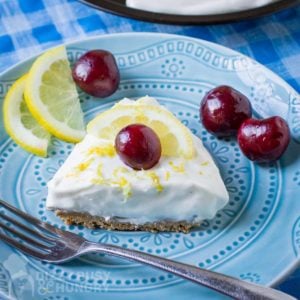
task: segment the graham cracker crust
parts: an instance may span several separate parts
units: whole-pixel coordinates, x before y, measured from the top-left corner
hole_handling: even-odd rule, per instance
[[[116,219],[105,220],[105,218],[97,216],[93,216],[86,213],[69,212],[58,210],[56,210],[56,215],[62,219],[67,225],[82,225],[89,228],[93,229],[97,228],[101,228],[109,230],[128,231],[138,231],[161,232],[181,232],[186,233],[190,232],[191,228],[199,226],[201,224],[190,223],[183,221],[174,222],[170,221],[163,221],[150,223],[140,224],[132,224],[128,222],[121,222]]]

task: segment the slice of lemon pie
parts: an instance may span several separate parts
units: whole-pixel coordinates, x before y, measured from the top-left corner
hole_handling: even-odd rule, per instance
[[[125,99],[116,104],[113,108],[102,113],[89,123],[87,129],[88,133],[82,142],[76,145],[73,151],[63,165],[48,184],[47,207],[55,211],[67,224],[82,224],[88,227],[100,227],[115,230],[179,231],[187,232],[194,226],[199,225],[203,219],[212,219],[218,210],[225,206],[229,197],[217,167],[199,138],[192,134],[174,115],[152,98],[145,97],[135,101]]]

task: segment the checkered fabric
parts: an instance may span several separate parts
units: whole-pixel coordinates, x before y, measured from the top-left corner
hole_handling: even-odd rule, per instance
[[[300,7],[283,11],[274,15],[254,20],[225,25],[205,26],[182,26],[160,25],[137,21],[119,17],[98,11],[74,0],[0,0],[0,73],[12,65],[42,50],[65,41],[69,41],[90,35],[119,32],[138,31],[164,32],[185,35],[204,39],[215,42],[239,51],[254,58],[274,71],[291,84],[296,90],[300,91]]]
[[[161,25],[142,22],[116,16],[98,11],[74,0],[0,0],[0,73],[16,63],[45,49],[64,42],[92,35],[108,33],[138,31],[163,32],[191,36],[215,42],[244,53],[262,63],[283,78],[297,90],[300,91],[300,7],[286,10],[276,14],[254,20],[224,25],[206,26],[181,26]],[[300,269],[281,285],[281,289],[300,298]]]

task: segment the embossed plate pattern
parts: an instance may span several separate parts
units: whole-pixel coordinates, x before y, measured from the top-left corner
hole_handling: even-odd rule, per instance
[[[137,97],[148,94],[157,98],[197,135],[203,140],[219,167],[230,196],[230,202],[213,220],[205,221],[200,228],[188,234],[133,232],[111,232],[103,230],[89,230],[82,227],[66,226],[51,212],[45,210],[45,200],[47,193],[47,183],[72,150],[73,145],[53,139],[48,158],[44,159],[29,155],[18,147],[6,134],[1,119],[0,128],[0,197],[41,219],[57,226],[77,233],[91,240],[118,245],[167,257],[232,275],[239,278],[265,285],[273,284],[299,263],[300,249],[300,202],[296,200],[300,191],[300,96],[282,80],[265,68],[247,57],[228,49],[204,41],[171,35],[131,33],[92,38],[67,45],[69,58],[72,63],[88,49],[103,48],[112,51],[116,56],[121,72],[122,81],[119,90],[111,97],[105,100],[96,100],[85,94],[79,93],[87,122],[99,112],[110,107],[118,100],[124,97]],[[29,258],[1,243],[0,260],[0,293],[23,299],[31,295],[36,299],[79,299],[85,296],[97,300],[101,295],[107,299],[130,299],[141,296],[145,299],[152,299],[157,296],[171,296],[175,299],[204,297],[208,299],[217,297],[215,293],[165,273],[133,263],[97,254],[87,256],[65,265],[52,265]],[[243,156],[234,138],[218,139],[208,133],[199,122],[198,108],[203,95],[211,88],[219,84],[229,84],[250,97],[257,118],[278,115],[288,120],[292,132],[293,140],[285,156],[278,162],[262,166],[253,164]],[[9,86],[31,66],[32,58],[5,72],[0,78],[0,99],[1,103]]]

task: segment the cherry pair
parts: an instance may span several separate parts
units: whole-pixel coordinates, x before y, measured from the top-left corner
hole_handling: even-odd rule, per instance
[[[250,102],[246,96],[233,88],[228,86],[220,86],[213,89],[206,94],[200,106],[200,117],[205,128],[214,135],[221,136],[229,136],[237,133],[237,140],[242,151],[250,160],[258,162],[265,162],[274,161],[280,158],[287,148],[290,141],[290,132],[288,124],[285,120],[278,116],[260,120],[252,118],[252,110]]]

